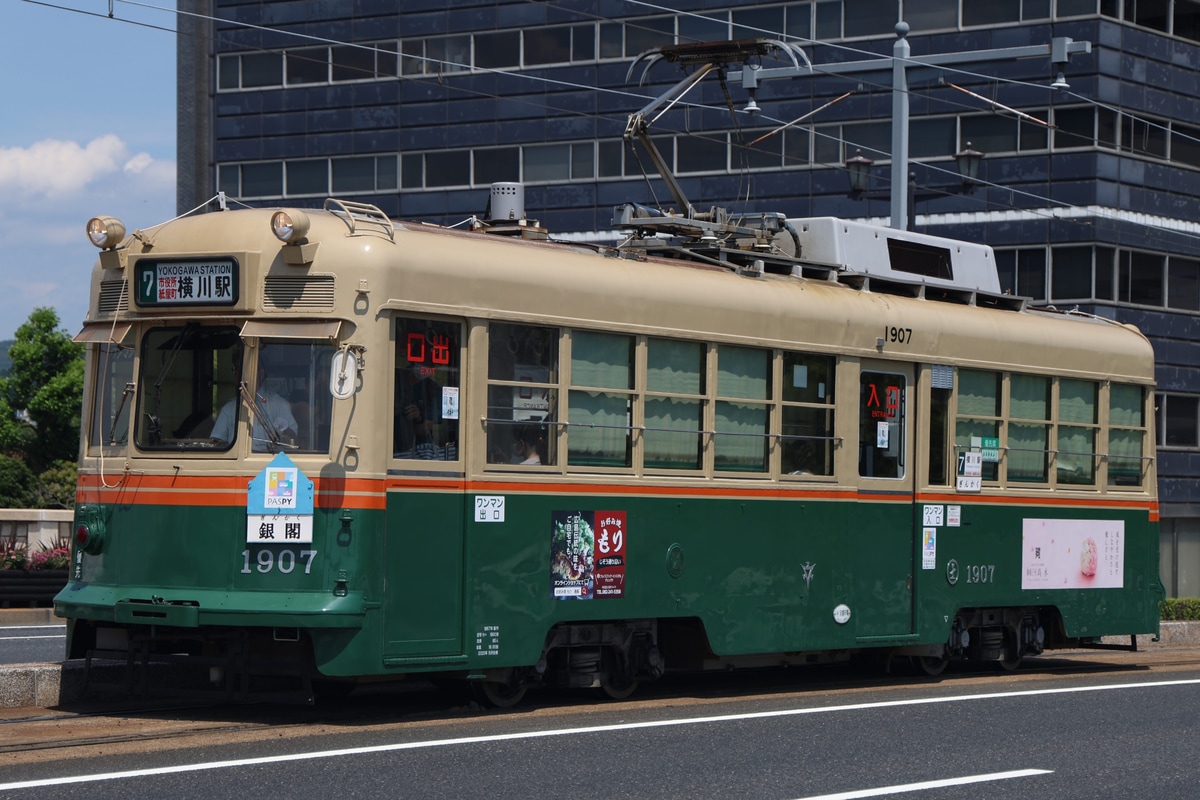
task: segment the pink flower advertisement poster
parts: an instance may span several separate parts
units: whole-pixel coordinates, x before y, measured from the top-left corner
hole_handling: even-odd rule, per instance
[[[1123,587],[1124,525],[1123,520],[1025,519],[1023,523],[1022,589],[1062,589],[1119,588]]]

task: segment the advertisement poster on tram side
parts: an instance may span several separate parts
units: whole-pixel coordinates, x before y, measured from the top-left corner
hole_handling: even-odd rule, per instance
[[[1124,522],[1120,520],[1047,519],[1025,519],[1023,523],[1021,588],[1025,590],[1044,589],[1122,588],[1124,567]]]
[[[625,571],[626,511],[573,510],[552,512],[551,561],[551,585],[553,598],[572,599],[615,598],[624,596]]]
[[[618,598],[624,596],[626,515],[624,511],[595,511],[596,533],[594,546],[595,582],[594,596],[598,598]]]

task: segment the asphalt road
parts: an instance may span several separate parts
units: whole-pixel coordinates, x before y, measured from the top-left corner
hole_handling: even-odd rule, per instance
[[[0,625],[0,664],[48,663],[62,660],[65,654],[66,632],[65,623],[42,625]]]
[[[74,716],[43,710],[41,719],[8,719],[0,727],[0,798],[290,798],[324,796],[352,798],[737,798],[773,800],[900,796],[925,800],[1030,797],[1045,799],[1150,797],[1160,800],[1192,800],[1200,783],[1200,766],[1192,752],[1200,718],[1200,657],[1189,649],[1150,660],[1138,653],[1117,661],[1037,659],[1032,670],[1009,674],[978,668],[949,672],[937,680],[815,669],[695,677],[665,682],[631,701],[604,704],[587,695],[545,695],[540,703],[505,713],[452,704],[435,694],[358,691],[336,709],[244,707],[112,711]]]

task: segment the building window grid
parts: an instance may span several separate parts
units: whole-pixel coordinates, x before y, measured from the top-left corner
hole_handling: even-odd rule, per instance
[[[711,39],[721,38],[722,28],[732,37],[771,35],[809,41],[814,29],[819,40],[884,36],[893,34],[895,3],[881,3],[878,13],[845,17],[843,0],[781,4],[751,9],[725,9],[706,12],[704,20],[658,15],[623,20],[543,26],[534,32],[520,29],[393,40],[366,44],[377,49],[373,74],[353,78],[354,70],[367,71],[360,58],[347,56],[347,48],[359,48],[357,43],[320,47],[308,46],[264,53],[218,53],[218,91],[231,91],[293,85],[425,75],[444,75],[476,70],[480,61],[494,61],[503,66],[482,68],[527,68],[628,59],[649,46],[697,40],[688,33],[693,30]],[[1163,4],[1116,3],[1106,0],[1098,5],[1088,0],[1057,0],[1053,9],[1050,0],[1011,0],[1007,3],[955,4],[948,9],[902,9],[896,16],[904,17],[914,31],[952,30],[1100,14],[1189,40],[1200,41],[1200,7],[1192,0],[1164,0]],[[490,57],[478,38],[515,33],[516,53]],[[318,69],[299,68],[298,81],[291,80],[284,62],[301,57],[311,59],[320,55],[327,63],[325,79],[313,77]],[[266,67],[268,72],[279,71],[279,81],[245,80],[245,73],[262,74],[263,64],[250,68],[242,63],[242,57],[261,58],[278,59],[278,67]],[[529,36],[547,37],[549,43],[532,41]],[[565,42],[552,39],[565,34]],[[564,52],[565,58],[552,57]]]
[[[1194,450],[1200,449],[1200,396],[1180,393],[1162,392],[1155,395],[1157,446],[1165,449]]]
[[[290,197],[324,197],[358,193],[394,192],[398,187],[398,158],[393,155],[367,155],[320,159],[299,159],[288,161],[272,161],[225,163],[217,165],[217,188],[228,196],[241,199],[280,199]],[[325,189],[318,188],[323,173]],[[297,182],[301,188],[297,190],[289,190]]]
[[[1165,308],[1175,312],[1200,312],[1200,260],[1162,253],[1098,245],[1058,245],[1050,247],[1018,248],[996,248],[995,253],[1002,291],[1051,302],[1116,302],[1150,308]],[[1088,291],[1066,291],[1085,285]]]

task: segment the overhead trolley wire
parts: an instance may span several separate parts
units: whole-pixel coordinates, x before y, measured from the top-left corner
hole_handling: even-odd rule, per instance
[[[1106,213],[1104,208],[1093,206],[1088,209],[1090,219],[1082,220],[1066,213],[1077,206],[1036,193],[977,179],[978,186],[1002,190],[1050,206],[1042,209],[1030,208],[1018,209],[1023,213],[1055,221],[1094,226],[1097,221],[1140,224],[1157,231],[1165,230],[1200,245],[1200,235],[1148,222],[1140,222]],[[421,55],[406,54],[388,50],[388,54],[401,59],[415,60],[473,74],[486,73],[541,83],[545,85],[626,97],[642,103],[653,98],[633,91],[581,84],[519,70],[477,67]],[[526,105],[539,110],[592,119],[623,129],[625,115],[609,115],[559,107],[547,102],[520,96],[503,95],[452,84],[448,75],[440,73],[436,76],[397,74],[395,80],[437,85],[452,92]],[[160,6],[136,0],[111,0],[110,7],[115,3],[157,12],[188,16],[216,23],[288,36],[315,43],[383,52],[379,47],[228,19]],[[739,24],[738,27],[756,31],[772,38],[796,41],[815,47],[825,47],[881,60],[881,70],[888,69],[894,57],[839,43],[826,42]],[[176,29],[142,21],[74,8],[45,0],[21,0],[31,4],[181,35]],[[1041,88],[1049,92],[1064,93],[1043,84],[993,76],[956,67],[938,65],[937,69],[995,83]],[[1066,94],[1075,100],[1123,115],[1153,128],[1169,130],[1161,125],[1068,90]],[[880,92],[895,91],[890,85],[820,70],[821,64],[815,64],[813,70],[826,76],[852,82]],[[630,5],[680,16],[691,16],[712,21],[712,17],[692,12],[680,11],[643,0],[621,0]],[[931,101],[964,110],[978,110],[975,106],[946,98],[929,96],[928,91],[915,89],[910,86],[907,91],[910,96],[927,97]],[[663,132],[696,137],[723,144],[725,135],[707,135],[679,128],[664,128]],[[921,162],[923,169],[957,177],[955,173],[934,163]],[[864,146],[811,128],[810,135],[842,140],[848,146]],[[1009,210],[1012,206],[998,206],[984,194],[976,200],[987,207]],[[610,19],[581,11],[569,11],[576,17],[598,21]],[[808,164],[830,168],[844,168],[842,164],[808,160]],[[282,54],[284,50],[277,48],[250,48],[245,52],[268,52]],[[754,117],[783,126],[786,121],[760,114]],[[233,39],[217,34],[216,42],[239,46]],[[531,4],[562,9],[544,0],[525,0]],[[692,102],[681,104],[693,108],[713,110],[712,106]],[[1196,143],[1200,139],[1182,132],[1173,132],[1177,136]],[[730,146],[736,149],[748,148],[748,144],[730,141]],[[620,21],[624,25],[637,27],[636,18]],[[891,154],[876,147],[869,148],[890,158]],[[734,114],[735,129],[741,134]],[[781,151],[784,161],[790,157]],[[363,74],[376,75],[374,70]]]

